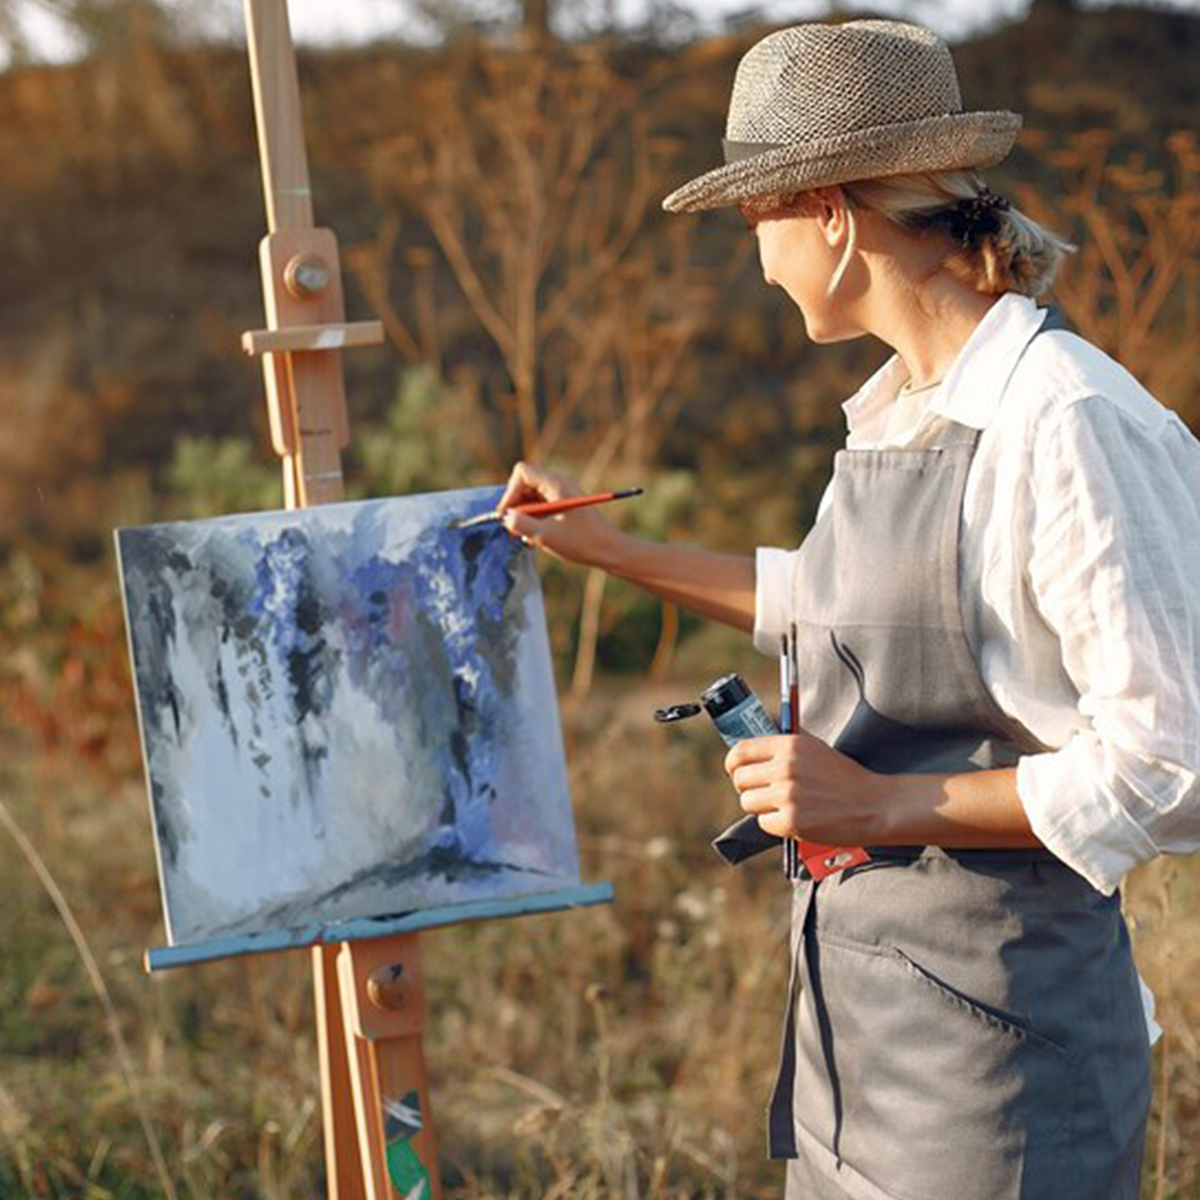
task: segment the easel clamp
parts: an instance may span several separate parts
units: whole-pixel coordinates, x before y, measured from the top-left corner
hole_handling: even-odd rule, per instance
[[[322,351],[366,345],[381,344],[384,340],[383,324],[379,319],[355,323],[295,326],[284,329],[247,331],[242,334],[242,348],[247,355],[254,356],[268,353]]]
[[[302,439],[313,432],[330,433],[335,449],[344,449],[350,440],[344,386],[336,351],[353,346],[380,344],[385,340],[381,321],[346,323],[337,238],[331,229],[306,227],[274,230],[261,240],[259,255],[268,328],[244,332],[241,341],[245,353],[262,356],[273,450],[291,467]],[[301,503],[313,503],[332,498],[332,489],[323,489],[311,463],[307,479],[288,471],[289,493]]]

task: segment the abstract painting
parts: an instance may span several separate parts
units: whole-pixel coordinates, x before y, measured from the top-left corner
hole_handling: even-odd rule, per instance
[[[172,945],[550,891],[579,884],[578,859],[540,586],[531,553],[496,524],[457,530],[455,520],[489,510],[500,496],[494,487],[123,529],[116,536],[167,928]]]

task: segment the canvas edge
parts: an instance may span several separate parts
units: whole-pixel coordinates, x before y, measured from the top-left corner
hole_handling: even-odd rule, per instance
[[[388,502],[397,499],[425,499],[451,493],[496,493],[497,499],[503,494],[504,482],[494,484],[474,485],[469,487],[394,494],[349,499],[301,508],[265,508],[154,522],[122,527],[114,530],[114,536],[123,532],[155,531],[175,527],[238,521],[259,518],[296,518],[303,521],[313,514],[334,514],[349,507]]]
[[[167,888],[155,807],[153,783],[151,775],[149,746],[146,734],[138,676],[128,592],[122,555],[121,540],[122,534],[133,531],[139,527],[114,528],[113,533],[122,608],[124,619],[127,651],[141,751],[142,768],[151,827],[151,835],[159,886],[159,899],[168,943],[175,942],[167,899]]]

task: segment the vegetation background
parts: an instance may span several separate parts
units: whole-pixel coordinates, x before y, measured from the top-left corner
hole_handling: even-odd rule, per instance
[[[32,60],[1,0],[0,31],[14,57],[0,77],[0,223],[4,243],[0,317],[0,1158],[0,1197],[321,1197],[324,1181],[308,957],[263,957],[146,978],[139,954],[163,936],[110,536],[114,526],[279,505],[257,365],[237,354],[239,332],[262,324],[255,248],[264,226],[246,63],[238,46],[191,39],[151,0],[56,0],[88,40],[82,61],[52,67]],[[787,298],[762,286],[751,240],[730,212],[668,219],[657,202],[674,185],[714,162],[735,61],[764,30],[753,14],[701,39],[682,10],[660,2],[639,29],[616,29],[604,7],[579,38],[557,37],[545,2],[482,17],[446,0],[423,0],[443,35],[435,46],[391,44],[305,54],[300,65],[318,215],[342,240],[351,318],[382,316],[390,345],[345,356],[354,437],[347,468],[355,496],[501,481],[517,455],[565,464],[592,483],[643,483],[648,496],[619,514],[646,532],[728,549],[796,544],[809,524],[842,431],[838,404],[885,356],[880,345],[810,346]],[[547,565],[544,573],[586,878],[616,881],[613,907],[441,932],[424,940],[433,1014],[427,1038],[448,1197],[771,1197],[780,1195],[780,1168],[764,1160],[764,1114],[780,1027],[786,968],[787,900],[774,863],[727,871],[706,844],[734,811],[710,733],[654,727],[649,712],[735,667],[769,689],[771,670],[740,637],[698,624],[603,577]],[[1077,12],[1062,0],[1042,0],[1026,16],[955,47],[967,104],[1025,113],[1019,149],[990,180],[1082,246],[1055,294],[1070,320],[1200,429],[1200,100],[1195,87],[1200,18],[1139,7]],[[1169,860],[1136,871],[1125,893],[1141,968],[1157,994],[1162,1025],[1144,1194],[1157,1200],[1200,1198],[1200,894],[1196,862]]]

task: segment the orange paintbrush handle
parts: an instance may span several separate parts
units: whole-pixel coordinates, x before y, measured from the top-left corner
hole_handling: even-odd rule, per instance
[[[617,500],[642,494],[643,488],[632,488],[621,491],[567,498],[553,501],[538,501],[510,506],[506,511],[538,517],[544,517],[575,508]],[[452,528],[466,529],[501,521],[506,514],[497,509],[453,522]]]
[[[574,497],[551,501],[542,501],[510,506],[508,510],[536,517],[549,516],[576,508],[617,500],[642,494],[643,488],[632,488],[621,491]]]

